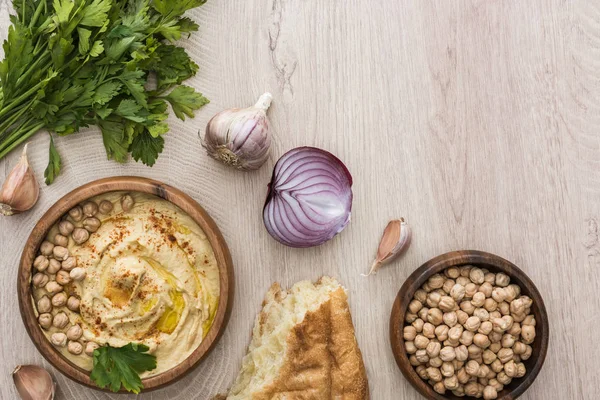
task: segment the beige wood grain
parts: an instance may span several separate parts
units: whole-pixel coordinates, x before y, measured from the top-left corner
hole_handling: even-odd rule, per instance
[[[106,161],[96,128],[56,141],[65,161],[64,172],[52,187],[43,187],[40,201],[32,213],[0,220],[0,277],[5,289],[0,292],[0,399],[16,398],[9,372],[19,363],[46,364],[28,339],[18,313],[15,279],[20,250],[35,222],[55,200],[86,181],[113,175],[139,175],[164,180],[190,194],[212,214],[229,242],[236,269],[236,300],[229,328],[211,356],[184,380],[168,388],[138,397],[145,399],[206,399],[229,386],[239,367],[263,293],[275,279],[286,285],[327,274],[338,277],[348,288],[357,335],[365,359],[373,399],[419,399],[393,362],[388,336],[388,318],[396,292],[412,270],[435,255],[454,249],[481,249],[508,258],[530,275],[544,296],[551,323],[550,349],[545,367],[523,399],[595,399],[600,388],[597,376],[600,356],[600,240],[600,5],[597,1],[543,0],[513,1],[269,0],[212,1],[190,15],[201,24],[201,31],[185,42],[201,71],[190,83],[213,101],[192,120],[184,123],[173,119],[164,154],[152,169],[133,163],[121,165]],[[320,248],[299,250],[283,247],[271,239],[262,225],[261,210],[271,169],[279,154],[300,144],[327,148],[344,160],[355,177],[353,221],[341,235]],[[196,134],[214,113],[226,107],[249,105],[266,89],[276,97],[270,115],[276,131],[272,157],[264,168],[252,174],[228,170],[204,156]],[[387,220],[403,215],[414,227],[414,242],[406,255],[374,277],[363,278]],[[83,388],[52,371],[60,388],[58,398],[79,400],[121,398]],[[48,136],[40,133],[31,143],[31,162],[41,180],[47,160]],[[0,4],[0,33],[5,38],[8,21],[7,0]],[[0,163],[0,177],[4,177],[18,158],[15,152]]]

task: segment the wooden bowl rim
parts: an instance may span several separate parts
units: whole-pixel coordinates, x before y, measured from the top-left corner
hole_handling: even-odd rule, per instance
[[[210,242],[218,264],[220,280],[220,298],[213,324],[200,346],[181,363],[170,369],[157,375],[141,380],[144,386],[142,392],[154,390],[173,383],[187,374],[205,358],[215,346],[226,328],[233,307],[234,283],[233,263],[227,244],[215,222],[205,210],[193,199],[182,191],[161,182],[147,178],[131,176],[121,176],[101,179],[87,183],[75,189],[58,200],[41,218],[35,226],[27,240],[22,253],[17,280],[17,289],[20,312],[28,334],[44,358],[62,373],[72,380],[92,388],[108,392],[108,389],[101,389],[90,380],[89,372],[77,366],[68,360],[51,345],[39,326],[35,312],[31,289],[32,263],[36,252],[53,224],[73,207],[92,197],[105,193],[116,191],[142,192],[155,195],[176,205],[193,218],[203,230]],[[122,389],[119,393],[128,393]]]
[[[431,276],[453,266],[474,265],[491,268],[504,272],[517,282],[525,294],[531,297],[534,302],[532,311],[536,316],[536,341],[540,341],[540,348],[538,354],[534,354],[527,362],[533,361],[533,366],[529,366],[525,376],[515,381],[517,385],[509,390],[505,389],[498,394],[497,400],[510,400],[518,398],[529,388],[541,370],[546,357],[549,341],[549,322],[543,298],[534,283],[522,270],[509,261],[499,256],[486,252],[474,250],[462,250],[445,253],[426,262],[413,272],[405,281],[399,290],[393,305],[390,320],[390,339],[392,350],[397,364],[404,376],[419,393],[429,399],[437,400],[460,399],[452,394],[441,395],[434,391],[432,387],[417,374],[415,369],[410,363],[404,348],[403,330],[405,313],[415,291]],[[472,398],[466,396],[462,398]]]

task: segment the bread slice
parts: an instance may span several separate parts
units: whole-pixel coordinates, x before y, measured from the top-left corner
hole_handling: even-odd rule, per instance
[[[286,400],[364,400],[369,398],[367,378],[360,350],[355,337],[345,289],[333,278],[324,277],[314,284],[309,281],[298,282],[286,292],[276,283],[272,285],[265,298],[262,309],[255,322],[252,340],[238,376],[226,399],[231,400],[265,400],[269,399]]]

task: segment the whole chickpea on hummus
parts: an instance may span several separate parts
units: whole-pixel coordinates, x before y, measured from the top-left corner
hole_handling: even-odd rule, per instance
[[[95,197],[71,210],[51,229],[35,260],[32,282],[39,323],[52,344],[73,363],[87,370],[92,370],[92,357],[94,349],[105,344],[118,348],[132,342],[146,344],[157,358],[157,369],[141,374],[142,378],[159,374],[181,363],[200,345],[211,326],[219,300],[219,270],[212,248],[205,234],[192,218],[172,203],[148,194],[113,192]]]

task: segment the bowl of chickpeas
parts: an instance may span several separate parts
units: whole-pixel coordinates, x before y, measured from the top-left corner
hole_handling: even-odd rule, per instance
[[[540,293],[529,277],[514,264],[496,255],[480,251],[466,250],[443,254],[425,263],[410,275],[400,289],[393,305],[390,321],[390,336],[393,353],[399,368],[415,389],[428,399],[447,399],[474,398],[512,400],[523,394],[539,374],[545,360],[549,338],[549,327],[547,313]]]

